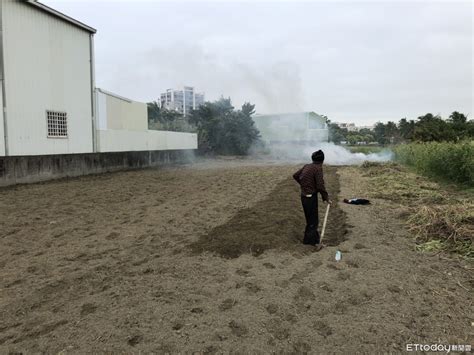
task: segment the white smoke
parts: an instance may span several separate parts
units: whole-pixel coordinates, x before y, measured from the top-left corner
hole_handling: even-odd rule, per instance
[[[361,153],[353,153],[347,148],[332,143],[322,142],[316,142],[313,144],[281,143],[267,144],[264,149],[259,149],[257,153],[259,157],[266,157],[266,159],[289,162],[310,162],[312,153],[320,149],[325,153],[325,163],[331,165],[359,165],[366,161],[375,162],[384,162],[389,161],[393,158],[393,154],[389,149],[385,149],[380,152],[367,154]]]
[[[310,159],[312,152],[321,148],[325,155],[325,163],[332,165],[359,165],[366,161],[375,162],[381,162],[390,161],[394,155],[388,148],[377,153],[371,153],[367,154],[361,153],[354,153],[344,147],[336,145],[333,143],[320,143],[315,145],[315,147],[305,147],[303,152],[305,157]]]
[[[261,139],[264,145],[255,147],[254,154],[273,160],[292,162],[296,162],[311,161],[311,154],[319,149],[323,151],[325,155],[325,163],[332,165],[357,165],[361,164],[365,161],[376,162],[382,162],[392,160],[393,153],[389,150],[385,149],[379,152],[366,154],[358,152],[354,153],[342,146],[327,142],[329,132],[323,117],[305,112],[300,113],[265,115],[258,115],[254,116],[254,122],[261,135]]]

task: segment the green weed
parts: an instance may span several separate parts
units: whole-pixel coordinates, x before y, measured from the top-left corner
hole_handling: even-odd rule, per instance
[[[444,142],[416,143],[399,145],[394,148],[395,158],[398,161],[414,168],[417,172],[431,177],[435,177],[447,180],[470,187],[474,187],[474,142],[466,141],[456,143]]]

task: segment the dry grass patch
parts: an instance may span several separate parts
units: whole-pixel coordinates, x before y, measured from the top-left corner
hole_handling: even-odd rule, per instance
[[[467,189],[462,190],[451,185],[441,185],[417,174],[396,163],[365,163],[361,167],[364,171],[364,175],[369,178],[371,189],[369,196],[392,201],[400,206],[403,213],[399,215],[406,219],[409,229],[415,234],[417,245],[417,250],[433,252],[438,252],[443,250],[458,253],[468,258],[474,258],[474,252],[473,244],[474,236],[474,193]]]
[[[472,247],[474,239],[474,203],[465,201],[461,203],[452,205],[438,205],[430,206],[424,205],[419,208],[409,217],[408,221],[410,228],[416,235],[418,243],[420,243],[419,249],[427,251],[448,250],[460,253],[470,258],[474,258],[474,251]]]

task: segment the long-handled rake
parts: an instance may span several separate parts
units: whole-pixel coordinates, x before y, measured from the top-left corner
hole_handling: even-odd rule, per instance
[[[323,244],[322,243],[325,232],[330,207],[330,203],[328,203],[327,206],[325,215],[322,229],[320,237],[320,241],[319,244],[316,245],[317,251],[321,250],[323,248]]]

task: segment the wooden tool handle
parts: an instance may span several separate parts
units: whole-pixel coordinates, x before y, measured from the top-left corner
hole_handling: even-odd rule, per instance
[[[327,207],[323,224],[323,226],[320,238],[320,243],[321,245],[324,236],[327,222],[330,206],[329,202],[327,206]]]

